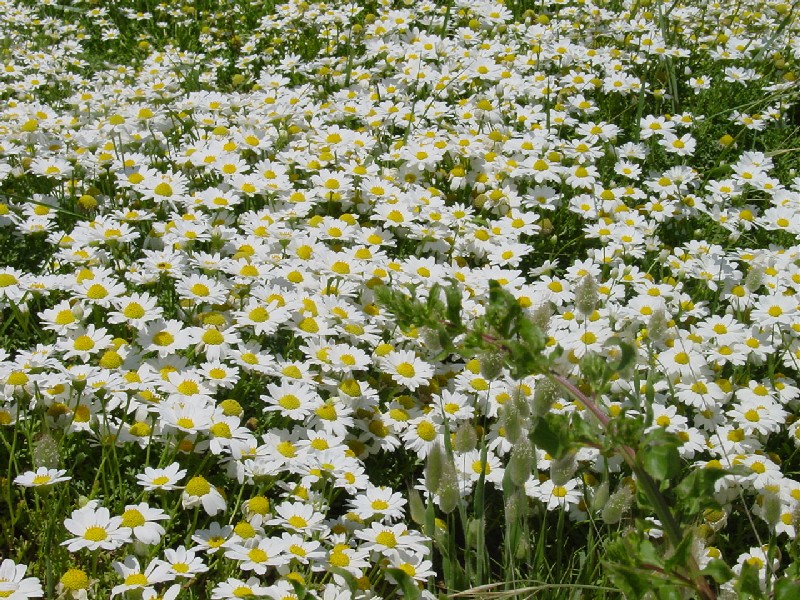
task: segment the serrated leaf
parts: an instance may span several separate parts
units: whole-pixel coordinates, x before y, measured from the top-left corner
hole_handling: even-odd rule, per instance
[[[613,372],[623,372],[633,365],[636,359],[636,354],[634,346],[624,341],[620,338],[615,336],[609,339],[607,343],[609,345],[615,345],[619,347],[620,351],[620,356],[618,360],[609,365]]]
[[[544,450],[554,458],[560,458],[569,450],[570,446],[569,428],[566,417],[563,415],[550,414],[545,417],[539,419],[536,424],[531,433],[531,440],[538,447]]]
[[[646,451],[641,453],[641,461],[645,471],[657,481],[664,481],[676,475],[680,469],[680,456],[677,443],[662,443],[647,447]]]
[[[546,339],[541,329],[527,318],[523,317],[519,319],[517,326],[517,333],[520,338],[527,346],[532,353],[540,353],[545,347]]]
[[[462,301],[462,295],[461,290],[457,282],[453,281],[445,290],[446,304],[447,304],[446,313],[446,317],[451,324],[459,326],[463,329],[461,321]]]
[[[709,508],[719,508],[719,503],[714,499],[715,487],[716,482],[728,473],[722,469],[695,469],[674,488],[682,509],[682,514],[691,517]]]
[[[718,584],[723,584],[729,581],[735,577],[735,574],[725,561],[718,559],[712,559],[701,572],[704,576],[709,576]]]
[[[745,600],[751,598],[755,598],[759,599],[764,597],[761,587],[759,577],[759,569],[753,565],[745,561],[742,565],[742,569],[735,586],[738,595],[741,600]]]

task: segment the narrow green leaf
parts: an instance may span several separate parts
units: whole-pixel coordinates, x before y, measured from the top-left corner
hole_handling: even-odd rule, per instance
[[[403,593],[403,597],[413,600],[417,600],[420,596],[420,590],[415,581],[404,571],[398,568],[387,568],[385,571],[390,574],[398,583]]]

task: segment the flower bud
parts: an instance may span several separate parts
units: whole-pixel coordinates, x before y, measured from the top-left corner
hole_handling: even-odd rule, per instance
[[[664,310],[662,307],[658,307],[652,314],[648,322],[647,330],[649,339],[653,341],[658,341],[662,340],[668,328],[668,324]]]
[[[632,504],[633,497],[633,493],[631,489],[624,481],[613,494],[609,498],[602,510],[601,515],[602,520],[607,524],[611,525],[619,523]]]
[[[577,465],[575,452],[569,452],[563,456],[552,461],[550,467],[550,478],[555,485],[560,486],[564,485],[573,477]]]
[[[558,399],[559,391],[556,384],[548,378],[542,378],[536,382],[531,407],[531,414],[535,417],[541,417],[547,414],[553,404]]]
[[[517,486],[523,486],[532,474],[534,464],[535,456],[532,445],[528,437],[523,435],[514,443],[508,463],[506,467],[512,482]]]
[[[756,292],[761,287],[765,271],[761,266],[752,265],[745,278],[745,287],[752,292]]]
[[[442,465],[444,461],[444,455],[443,450],[437,442],[428,452],[425,470],[425,485],[427,490],[434,494],[440,485],[442,470]]]
[[[496,378],[500,375],[505,364],[505,358],[502,352],[498,351],[488,351],[480,354],[480,372],[483,377],[488,380],[492,380]]]
[[[425,524],[426,507],[419,492],[415,489],[409,488],[409,510],[411,518],[416,524],[421,526]]]
[[[585,274],[578,283],[575,289],[575,305],[578,311],[584,315],[590,315],[596,308],[599,298],[598,286],[596,281],[591,274]]]
[[[477,433],[474,426],[469,421],[465,421],[460,424],[455,433],[453,443],[454,450],[461,453],[468,452],[475,449],[477,445],[478,439]]]
[[[506,401],[501,410],[501,419],[502,425],[505,431],[505,436],[513,445],[517,442],[521,435],[524,423],[524,420],[519,413],[517,405],[514,401],[510,399]]]
[[[600,483],[600,484],[595,491],[592,500],[591,508],[593,512],[597,512],[603,509],[609,499],[610,490],[608,482],[607,480]]]
[[[459,488],[458,475],[454,464],[449,460],[443,465],[438,492],[439,498],[439,506],[442,511],[447,514],[451,513],[457,507],[461,497]]]
[[[34,442],[32,453],[32,462],[35,469],[43,467],[50,469],[54,469],[60,467],[60,459],[58,445],[54,438],[48,433],[43,433],[38,436]]]

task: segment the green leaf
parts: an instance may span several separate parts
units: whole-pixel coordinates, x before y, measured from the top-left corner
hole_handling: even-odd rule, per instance
[[[554,458],[560,458],[570,449],[570,442],[568,422],[568,417],[565,415],[550,414],[545,417],[539,419],[531,433],[531,441],[538,447],[544,450]]]
[[[667,571],[674,573],[684,571],[688,569],[690,560],[692,557],[692,548],[693,536],[689,532],[683,539],[670,556],[665,561],[665,567]]]
[[[398,568],[387,568],[385,571],[393,576],[398,583],[403,592],[403,597],[413,600],[417,600],[420,596],[420,590],[414,580],[404,571]]]
[[[538,353],[545,349],[546,339],[542,330],[538,326],[528,319],[523,317],[518,320],[517,327],[517,333],[519,337],[527,346],[530,352],[534,353]]]
[[[735,585],[735,589],[740,600],[746,600],[750,598],[754,598],[759,599],[764,598],[759,579],[759,569],[745,561],[742,565],[742,569],[738,579]]]
[[[777,581],[774,586],[773,600],[795,600],[800,597],[800,582],[786,578],[782,578]]]
[[[735,574],[725,561],[718,559],[712,559],[701,572],[702,575],[709,576],[718,584],[723,584],[729,581],[735,577]]]
[[[682,509],[681,513],[691,518],[707,508],[719,508],[719,503],[714,499],[715,483],[728,473],[722,469],[695,469],[675,487],[675,492]]]
[[[609,365],[613,372],[621,372],[626,370],[633,365],[636,359],[636,352],[634,346],[625,342],[620,338],[615,336],[608,340],[608,344],[617,345],[620,349],[620,357],[616,362]]]
[[[678,449],[680,440],[675,436],[662,431],[656,431],[646,437],[642,446],[644,450],[640,452],[640,459],[645,471],[657,481],[664,481],[678,474],[681,464],[680,455]]]
[[[447,319],[453,326],[460,326],[462,330],[463,328],[461,321],[462,299],[461,289],[456,281],[454,281],[445,289],[446,305],[447,303],[446,314]]]

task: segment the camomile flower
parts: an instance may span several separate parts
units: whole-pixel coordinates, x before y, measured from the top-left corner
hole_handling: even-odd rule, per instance
[[[165,490],[164,491],[179,489],[179,483],[185,476],[187,472],[185,469],[181,469],[179,463],[175,462],[166,467],[155,469],[150,467],[146,467],[143,474],[138,474],[137,479],[139,484],[144,487],[145,491]]]
[[[229,525],[220,525],[218,522],[214,521],[210,524],[208,529],[197,529],[192,535],[192,541],[197,544],[196,549],[205,551],[211,554],[216,553],[231,537],[234,532],[234,528]]]
[[[54,469],[49,469],[46,467],[40,467],[35,471],[29,471],[17,476],[14,480],[15,484],[25,487],[42,487],[52,485],[72,479],[70,476],[65,476],[66,470]]]
[[[240,598],[261,598],[270,596],[270,588],[262,585],[261,581],[255,577],[251,577],[245,581],[230,576],[226,581],[216,584],[211,593],[211,600],[234,600]]]
[[[390,375],[395,382],[406,387],[412,392],[422,385],[427,384],[434,372],[432,366],[418,358],[413,352],[401,350],[402,351],[393,351],[382,358],[380,362],[382,369]]]
[[[309,533],[313,532],[323,532],[327,531],[327,526],[325,523],[325,515],[317,510],[311,505],[305,502],[297,502],[285,501],[275,506],[276,517],[265,522],[266,525],[270,525],[282,527],[287,527],[295,531]]]
[[[165,561],[161,561],[175,577],[181,577],[189,579],[196,577],[198,574],[207,572],[209,568],[203,561],[201,557],[197,556],[194,549],[187,549],[182,545],[175,549],[168,548],[164,552]]]
[[[133,293],[128,296],[124,296],[116,298],[112,302],[116,310],[110,311],[108,315],[108,321],[115,324],[120,323],[125,323],[136,329],[140,329],[147,323],[161,318],[163,313],[163,309],[157,305],[157,298],[151,296],[146,292],[141,293]]]
[[[96,502],[91,502],[84,507],[73,511],[70,517],[64,520],[64,527],[75,536],[63,542],[69,552],[75,552],[81,549],[85,548],[91,551],[98,550],[114,550],[122,546],[128,539],[129,533],[127,529],[121,529],[122,517],[111,517],[108,509],[104,507],[98,507]]]
[[[12,559],[4,559],[0,565],[0,598],[12,600],[24,600],[28,598],[36,598],[43,597],[44,593],[39,578],[33,577],[24,577],[27,570],[27,565],[21,564],[16,564]]]
[[[204,511],[210,516],[215,516],[219,511],[224,511],[227,505],[225,500],[219,491],[213,486],[202,476],[198,475],[188,481],[182,493],[182,504],[184,508],[191,508],[202,506]]]
[[[383,520],[395,521],[401,519],[404,515],[403,507],[405,506],[406,502],[402,495],[385,486],[377,487],[371,485],[365,490],[350,501],[350,507],[361,519],[366,520],[374,517],[378,517]]]
[[[163,562],[156,559],[150,562],[146,568],[142,569],[137,558],[132,556],[127,556],[123,562],[116,561],[112,563],[113,568],[123,579],[123,583],[116,586],[112,589],[111,597],[133,590],[143,590],[157,583],[162,583],[168,581],[172,581],[174,577]]]
[[[127,528],[132,538],[145,544],[158,544],[165,533],[165,529],[156,522],[160,520],[166,520],[170,518],[162,509],[150,507],[145,501],[136,505],[127,505],[122,515],[121,529]]]
[[[370,527],[355,532],[355,536],[362,541],[360,549],[375,551],[387,557],[398,551],[405,551],[420,555],[427,555],[429,551],[427,538],[417,532],[409,530],[405,524],[401,523],[389,525],[378,522],[373,522]]]
[[[571,479],[562,485],[557,485],[549,479],[541,483],[535,478],[530,478],[525,484],[526,495],[544,502],[548,510],[554,510],[558,508],[564,509],[577,504],[582,500],[583,496],[579,488],[579,479]]]
[[[267,537],[248,544],[233,544],[225,551],[225,557],[237,561],[239,568],[245,571],[252,571],[259,575],[263,575],[267,572],[268,568],[273,566],[277,567],[288,563],[289,559],[285,554],[286,548],[284,541],[280,538],[274,537]]]
[[[309,386],[303,382],[283,381],[280,385],[272,384],[267,384],[267,393],[260,397],[267,405],[264,410],[275,411],[293,420],[302,421],[321,403],[321,397]]]

